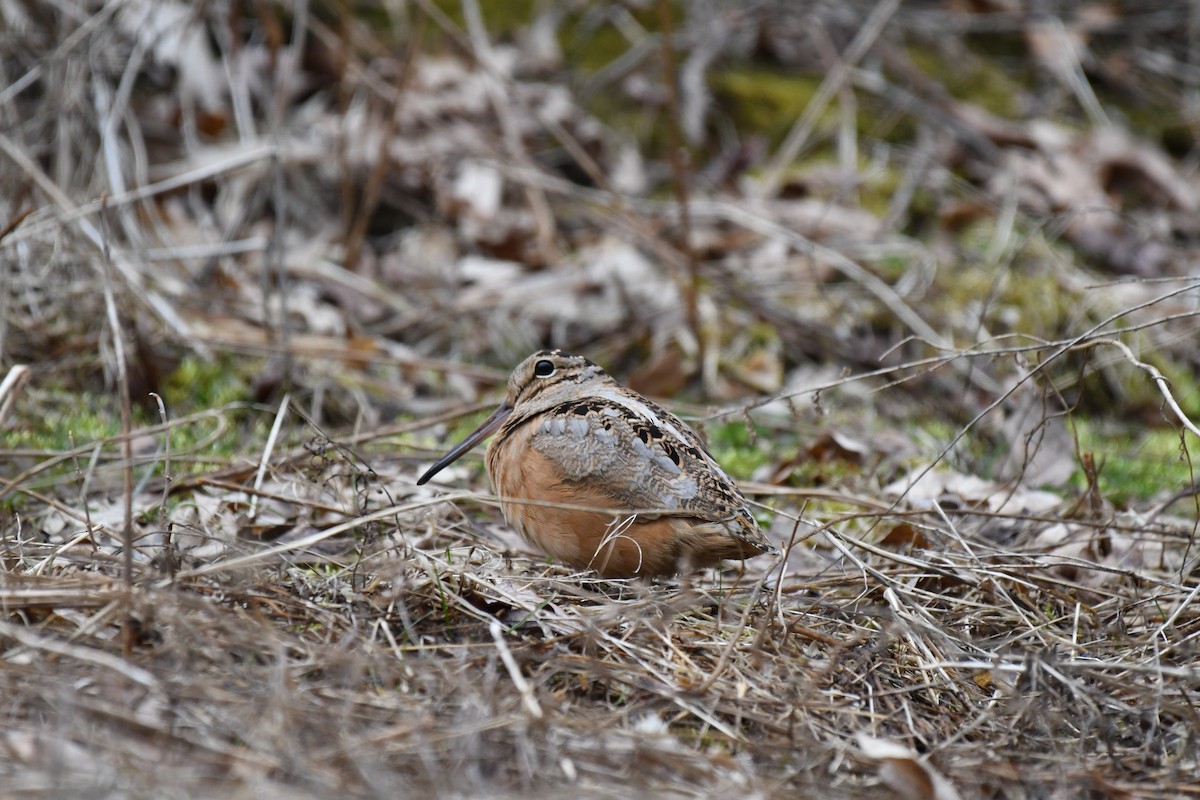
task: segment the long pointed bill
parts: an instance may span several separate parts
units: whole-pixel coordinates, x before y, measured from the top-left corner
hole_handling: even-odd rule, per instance
[[[507,403],[502,403],[480,426],[429,468],[417,481],[417,485],[423,485],[439,472],[462,456],[496,431],[513,410]]]

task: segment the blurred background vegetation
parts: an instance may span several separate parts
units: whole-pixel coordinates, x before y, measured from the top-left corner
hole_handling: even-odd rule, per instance
[[[1196,421],[1200,416],[1200,3],[1024,0],[611,0],[342,0],[0,0],[0,381],[0,531],[5,615],[26,628],[0,627],[5,646],[59,654],[57,637],[114,650],[114,599],[86,581],[117,575],[118,529],[136,532],[146,682],[171,696],[137,724],[194,735],[178,785],[195,789],[213,774],[242,787],[371,794],[370,770],[460,792],[572,785],[577,769],[598,793],[835,791],[826,766],[842,761],[864,719],[926,754],[954,742],[955,779],[984,796],[1039,797],[1052,790],[1122,797],[1195,766],[1193,673]],[[754,498],[761,523],[782,544],[812,517],[865,542],[833,545],[814,533],[782,565],[766,611],[718,574],[711,598],[664,608],[650,595],[610,608],[539,562],[519,559],[493,508],[436,510],[411,480],[445,441],[474,427],[519,359],[545,345],[581,352],[691,421]],[[1120,666],[1156,660],[1169,627],[1178,670],[1091,674],[989,717],[994,691],[1039,692],[1037,664],[985,671],[975,662],[1035,650],[1057,657],[1089,642]],[[46,712],[65,691],[34,658],[4,662],[15,730],[95,718]],[[365,725],[363,762],[324,748],[331,705],[288,693],[297,686],[351,697],[334,741]],[[319,759],[241,732],[272,719],[267,696],[307,735]],[[357,525],[339,551],[288,546],[397,502],[405,511]],[[681,766],[605,783],[606,770],[635,750]],[[544,671],[531,694],[508,683],[504,640]],[[593,727],[556,720],[545,750],[529,697],[570,708]],[[433,696],[447,705],[412,729],[445,737],[388,739],[396,708],[425,715]],[[263,543],[279,547],[251,579],[220,564]],[[923,670],[934,652],[981,668],[966,683]],[[53,777],[56,754],[12,744],[13,762]],[[190,706],[171,677],[194,662],[209,681]],[[875,787],[859,755],[839,792],[867,795]],[[75,737],[85,751],[112,755],[103,724]],[[659,615],[673,622],[666,656],[656,627],[617,628]],[[342,637],[370,639],[359,661],[339,661]],[[964,536],[995,561],[952,561]],[[72,650],[63,675],[86,683],[88,661]],[[698,711],[687,692],[699,683],[720,699]],[[149,595],[160,576],[184,577],[176,594]],[[444,477],[485,488],[478,464]],[[227,777],[250,764],[268,776],[258,785]],[[1053,761],[1067,751],[1088,767],[1076,774]],[[146,769],[132,735],[121,761]],[[470,673],[506,688],[484,698]],[[992,757],[1007,741],[1016,760]]]
[[[67,427],[83,435],[113,424],[114,370],[98,281],[105,276],[128,326],[136,403],[156,418],[155,391],[173,414],[298,391],[314,420],[338,425],[421,415],[444,392],[475,400],[528,351],[547,344],[585,352],[648,393],[725,404],[769,394],[807,397],[835,372],[892,368],[898,383],[849,419],[937,446],[1010,391],[949,454],[965,470],[995,478],[1030,428],[1001,418],[1026,413],[1035,394],[1054,430],[1070,422],[1067,449],[1099,452],[1109,490],[1122,504],[1193,482],[1178,452],[1178,424],[1149,375],[1103,341],[1114,337],[1165,375],[1185,414],[1200,411],[1194,325],[1197,228],[1195,11],[1188,4],[857,2],[410,3],[83,4],[72,12],[34,2],[7,7],[5,118],[4,305],[0,358],[32,365],[37,411],[4,433],[9,446],[61,447]],[[776,420],[790,449],[812,442],[851,400],[825,403],[831,421]],[[448,381],[444,372],[463,360],[492,368]]]

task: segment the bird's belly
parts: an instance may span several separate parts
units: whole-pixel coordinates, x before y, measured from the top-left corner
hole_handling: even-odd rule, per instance
[[[512,440],[489,449],[487,460],[490,477],[499,496],[505,520],[537,549],[576,568],[592,568],[605,577],[647,576],[674,573],[680,550],[676,529],[681,520],[668,518],[645,519],[629,513],[635,509],[619,508],[613,500],[588,489],[586,481],[565,481],[552,462],[532,447],[518,447],[520,440]]]

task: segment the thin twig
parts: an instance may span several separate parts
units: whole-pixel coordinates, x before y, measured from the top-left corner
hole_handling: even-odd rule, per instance
[[[18,364],[11,367],[0,385],[0,429],[4,428],[4,422],[29,380],[31,374],[29,366]]]
[[[290,394],[285,393],[276,412],[272,427],[260,457],[253,488],[254,492],[251,496],[247,517],[250,522],[254,521],[257,511],[258,499],[274,447],[282,429],[283,422],[287,416],[290,400]]]
[[[899,8],[900,0],[881,0],[874,8],[862,25],[848,47],[842,59],[827,73],[813,98],[806,106],[804,112],[788,133],[779,149],[764,170],[764,174],[757,187],[757,193],[760,198],[770,197],[777,191],[786,170],[790,168],[807,141],[820,116],[828,104],[838,93],[850,75],[852,69],[869,51],[887,23]]]
[[[507,94],[507,85],[497,77],[499,71],[493,50],[489,41],[478,0],[460,0],[476,60],[487,67],[484,72],[486,86],[492,108],[500,125],[502,140],[507,156],[523,163],[529,163],[530,159],[522,142],[518,127],[511,111],[512,101]],[[544,263],[552,263],[559,257],[556,224],[552,207],[541,190],[535,186],[526,184],[521,187],[534,219],[540,258]]]
[[[710,375],[708,352],[710,335],[714,341],[719,340],[719,332],[705,330],[701,323],[699,305],[700,281],[696,256],[692,244],[692,231],[689,190],[690,183],[689,164],[690,158],[680,135],[680,105],[677,66],[672,35],[672,8],[669,0],[658,0],[657,4],[660,34],[663,79],[667,92],[667,114],[668,158],[674,178],[674,189],[678,206],[680,232],[677,243],[687,270],[687,281],[679,280],[679,289],[684,301],[685,317],[697,347],[697,362],[706,381],[706,388],[715,392],[715,375]]]
[[[502,661],[531,716],[536,720],[542,719],[544,715],[541,707],[532,689],[522,673],[505,641],[501,624],[493,619],[489,625],[489,630],[497,651]]]
[[[108,321],[113,343],[117,374],[122,439],[124,518],[122,530],[122,576],[125,592],[125,616],[123,628],[123,644],[125,656],[129,657],[132,651],[136,634],[133,617],[133,494],[132,411],[127,361],[124,344],[124,336],[114,295],[108,235],[107,210],[102,206],[100,216],[102,243],[102,282]]]

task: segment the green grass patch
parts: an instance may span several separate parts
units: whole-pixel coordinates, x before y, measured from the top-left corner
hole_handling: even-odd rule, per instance
[[[68,388],[44,387],[28,391],[22,411],[0,435],[0,451],[6,452],[10,473],[37,472],[22,486],[39,491],[78,480],[77,471],[88,471],[94,445],[104,443],[95,461],[95,477],[108,480],[122,458],[122,447],[116,439],[122,431],[117,393],[79,393]],[[207,470],[261,446],[273,420],[241,402],[248,397],[248,377],[231,364],[188,358],[164,380],[161,390],[172,426],[169,431],[170,471],[174,478]],[[140,435],[134,446],[136,480],[164,474],[165,432],[145,433],[154,443],[149,445]],[[160,426],[162,421],[156,409],[137,404],[132,408],[134,434]],[[182,418],[212,409],[215,413],[180,422]],[[74,450],[80,451],[75,457],[53,460]]]
[[[711,75],[711,87],[721,106],[731,114],[739,130],[745,133],[757,132],[769,137],[772,148],[777,147],[794,123],[803,113],[815,94],[821,82],[821,75],[778,70],[755,65],[744,65],[715,72]],[[825,109],[821,122],[830,126],[837,124],[833,110]]]
[[[1193,484],[1200,478],[1199,448],[1192,434],[1169,428],[1149,429],[1139,426],[1123,426],[1084,419],[1076,420],[1080,449],[1093,453],[1097,464],[1099,488],[1105,497],[1118,506],[1164,498]],[[1071,478],[1070,487],[1080,493],[1088,487],[1084,472],[1080,469]]]
[[[770,428],[760,424],[753,424],[753,434],[745,421],[736,421],[708,427],[708,450],[727,473],[736,479],[749,479],[756,470],[775,458],[778,441],[778,433]]]
[[[72,443],[79,445],[113,436],[119,431],[120,425],[111,397],[106,395],[82,394],[50,389],[28,391],[25,407],[36,409],[36,413],[16,418],[8,427],[0,432],[0,450],[38,450],[59,451],[71,449]]]
[[[970,58],[949,63],[945,60],[943,52],[931,47],[910,47],[907,53],[912,62],[924,73],[942,84],[953,97],[982,107],[988,111],[1001,117],[1014,118],[1020,115],[1020,98],[1023,88],[1006,70],[993,61],[983,58]]]
[[[219,407],[250,399],[250,377],[261,365],[257,363],[238,362],[228,359],[209,361],[190,356],[183,360],[179,366],[163,383],[163,398],[169,413],[175,416],[191,413],[196,410]]]

